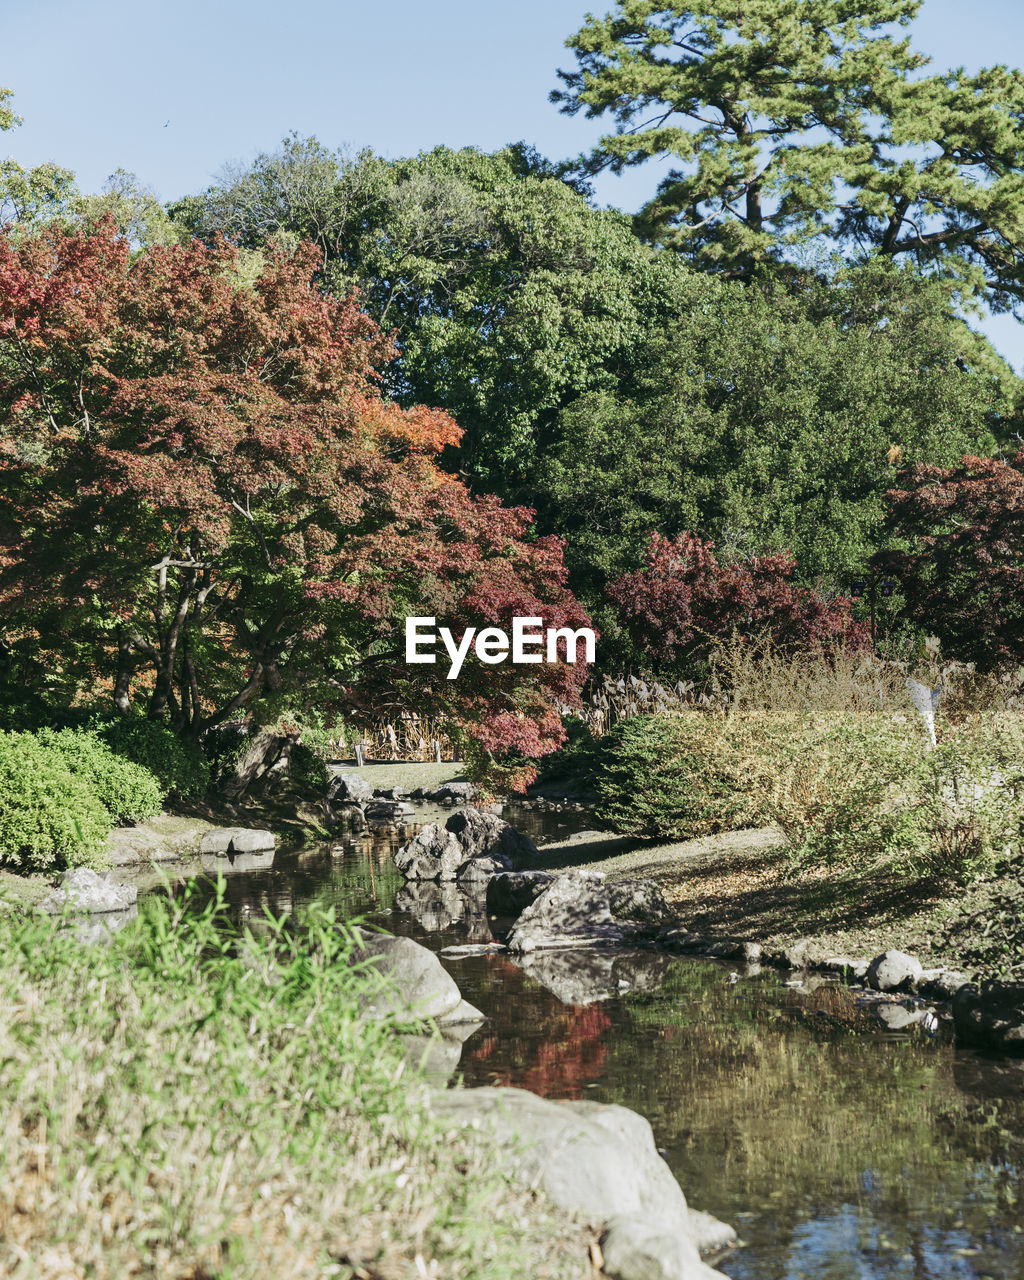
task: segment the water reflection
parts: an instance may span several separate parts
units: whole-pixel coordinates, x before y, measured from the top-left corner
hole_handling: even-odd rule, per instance
[[[489,1017],[464,1044],[410,1045],[410,1052],[430,1053],[435,1080],[458,1068],[468,1084],[514,1084],[542,1094],[622,1103],[644,1114],[693,1204],[737,1226],[746,1245],[719,1265],[734,1280],[1020,1280],[1024,1275],[1024,1062],[988,1060],[910,1026],[899,1038],[883,1030],[875,1015],[834,984],[787,989],[773,970],[735,977],[727,966],[657,952],[580,951],[533,954],[522,967],[500,953],[445,960],[467,998]],[[483,907],[446,886],[404,886],[390,858],[400,836],[380,831],[349,843],[278,858],[272,870],[229,877],[225,887],[232,910],[253,920],[269,909],[277,916],[315,898],[434,947],[489,939]]]

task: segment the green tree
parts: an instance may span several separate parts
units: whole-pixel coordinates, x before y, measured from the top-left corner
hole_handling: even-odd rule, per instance
[[[74,176],[71,171],[49,162],[27,169],[11,157],[0,161],[0,224],[14,222],[22,226],[38,225],[59,216],[70,214],[78,197]],[[0,89],[0,132],[15,129],[23,122],[9,104],[12,94],[11,89]]]
[[[951,313],[944,285],[909,268],[876,262],[826,278],[801,277],[794,286],[769,276],[748,284],[695,277],[679,300],[679,317],[652,347],[633,394],[598,393],[580,398],[562,413],[534,473],[540,522],[566,535],[576,589],[595,604],[609,579],[639,566],[650,529],[672,537],[688,529],[715,540],[720,554],[747,557],[785,550],[795,555],[802,581],[847,589],[849,577],[879,545],[885,495],[899,466],[917,461],[951,462],[965,452],[989,454],[1014,428],[1019,383],[979,337]]]
[[[601,139],[585,166],[591,173],[607,165],[615,172],[660,156],[677,161],[637,221],[646,236],[689,252],[706,267],[748,273],[755,262],[785,256],[797,243],[822,236],[855,253],[907,257],[956,278],[999,310],[1019,311],[1024,297],[1024,74],[998,66],[969,77],[962,68],[938,75],[918,75],[928,61],[891,33],[893,25],[906,26],[918,12],[922,0],[620,0],[610,15],[588,18],[566,44],[576,52],[578,69],[560,74],[566,88],[551,95],[566,113],[613,117],[617,132]]]
[[[370,314],[396,337],[400,356],[388,374],[387,390],[403,404],[444,405],[465,431],[456,465],[509,497],[522,498],[536,448],[561,409],[584,392],[616,391],[673,310],[681,264],[639,242],[625,216],[592,208],[581,191],[562,179],[557,169],[520,144],[491,155],[444,149],[389,163],[367,152],[353,158],[327,152],[315,139],[291,138],[276,154],[260,156],[249,170],[227,174],[220,185],[174,206],[171,214],[206,239],[219,232],[255,251],[267,236],[310,239],[325,251],[324,285],[341,296],[358,287]]]

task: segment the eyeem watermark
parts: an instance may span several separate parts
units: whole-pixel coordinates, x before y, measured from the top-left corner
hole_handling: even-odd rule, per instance
[[[483,663],[496,664],[509,660],[519,664],[559,661],[559,645],[564,642],[564,660],[572,665],[577,661],[580,641],[584,646],[584,660],[589,663],[595,662],[595,632],[589,628],[574,630],[568,627],[543,629],[543,619],[539,617],[513,617],[511,635],[498,627],[467,628],[458,644],[448,627],[436,628],[436,617],[407,617],[405,632],[406,646],[405,659],[408,664],[433,664],[437,661],[436,646],[439,637],[450,659],[449,681],[457,677],[470,650],[474,649],[477,656]]]

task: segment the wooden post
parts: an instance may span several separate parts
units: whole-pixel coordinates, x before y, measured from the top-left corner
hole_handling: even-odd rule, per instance
[[[357,767],[363,767],[364,761],[363,748],[361,743],[355,743],[355,752]]]
[[[441,745],[439,740],[434,740],[435,756],[435,760],[438,764],[442,763],[442,758]]]

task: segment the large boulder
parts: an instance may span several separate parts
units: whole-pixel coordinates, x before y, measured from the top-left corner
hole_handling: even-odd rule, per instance
[[[352,962],[365,964],[379,980],[367,991],[362,1012],[369,1017],[394,1017],[406,1021],[433,1018],[441,1024],[479,1022],[485,1017],[463,1000],[460,990],[434,953],[409,938],[359,931],[359,946],[352,952]]]
[[[108,874],[100,874],[88,868],[80,867],[64,872],[59,885],[39,904],[42,910],[50,914],[61,914],[65,911],[96,913],[121,912],[134,908],[137,902],[138,892],[137,886],[118,882]]]
[[[517,870],[534,862],[538,855],[534,843],[495,815],[482,812],[474,808],[466,808],[452,815],[444,826],[429,824],[395,854],[395,863],[407,880],[458,880],[462,882],[483,882],[496,872]]]
[[[1017,1053],[1024,1052],[1024,983],[991,982],[981,986],[970,984],[962,986],[955,992],[952,1002],[952,1012],[957,1035],[966,1042]]]
[[[442,783],[439,787],[429,794],[429,798],[438,803],[450,803],[469,804],[477,798],[478,792],[476,785],[470,782],[461,780],[450,780]]]
[[[671,1259],[671,1267],[659,1273],[667,1280],[706,1280],[719,1275],[701,1262],[695,1239],[706,1235],[708,1223],[692,1224],[684,1193],[656,1149],[650,1123],[627,1108],[584,1101],[552,1101],[520,1089],[488,1087],[469,1089],[459,1088],[432,1094],[431,1109],[443,1122],[455,1128],[473,1127],[492,1137],[507,1173],[519,1185],[540,1188],[557,1207],[609,1225],[642,1222],[655,1234],[672,1238],[659,1249],[659,1255]],[[624,1240],[616,1271],[605,1270],[626,1280],[642,1280],[636,1249],[626,1249]]]
[[[874,958],[866,971],[866,985],[871,989],[883,992],[912,990],[923,974],[923,967],[916,958],[898,950],[891,949]]]
[[[488,915],[500,918],[514,919],[542,893],[555,878],[553,873],[537,870],[497,873],[490,877],[486,886],[486,906]]]
[[[348,772],[339,772],[331,780],[328,790],[328,800],[332,802],[352,802],[362,804],[374,798],[374,788],[366,779],[354,773]]]
[[[410,803],[398,800],[375,799],[366,803],[363,808],[365,820],[371,825],[398,825],[407,822],[415,816],[415,807]]]
[[[557,876],[521,914],[509,934],[507,944],[513,954],[525,954],[541,948],[621,942],[626,935],[612,915],[607,887],[601,874],[585,871],[573,871]]]
[[[408,881],[455,881],[464,857],[463,847],[453,833],[438,824],[428,824],[394,854],[394,860],[398,869]]]
[[[276,838],[272,832],[264,829],[253,829],[241,827],[225,827],[211,829],[202,836],[199,852],[204,855],[215,855],[228,856],[232,854],[262,853],[275,850]]]

